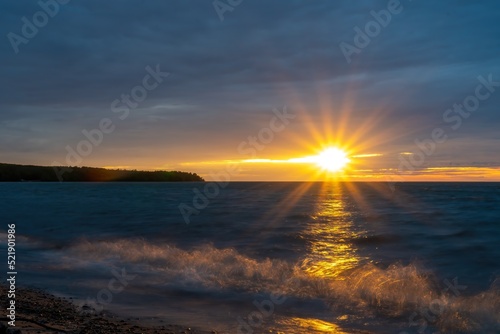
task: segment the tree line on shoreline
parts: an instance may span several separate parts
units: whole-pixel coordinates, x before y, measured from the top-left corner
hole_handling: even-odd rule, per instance
[[[195,173],[184,172],[180,171],[145,171],[97,168],[93,167],[69,167],[63,166],[49,167],[43,166],[23,165],[0,163],[0,182],[20,182],[24,181],[53,182],[57,182],[61,181],[68,182],[204,182],[204,179]],[[57,173],[56,170],[64,170],[64,173]]]

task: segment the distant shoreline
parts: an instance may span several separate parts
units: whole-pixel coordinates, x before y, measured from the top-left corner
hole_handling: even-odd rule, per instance
[[[205,182],[204,179],[195,173],[184,172],[180,171],[144,171],[132,170],[110,169],[91,167],[44,166],[24,165],[0,163],[0,182]]]

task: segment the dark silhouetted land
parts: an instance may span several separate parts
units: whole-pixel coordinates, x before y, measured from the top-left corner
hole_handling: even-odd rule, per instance
[[[114,170],[102,168],[86,167],[65,167],[67,166],[52,167],[10,164],[0,163],[0,182],[14,182],[29,181],[52,182],[64,181],[67,182],[202,182],[205,180],[195,173],[176,171],[148,171],[126,170]]]

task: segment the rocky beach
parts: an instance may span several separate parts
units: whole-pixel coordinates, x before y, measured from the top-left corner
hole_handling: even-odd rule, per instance
[[[0,334],[8,333],[15,334],[38,334],[59,333],[82,334],[98,333],[103,334],[129,333],[142,334],[171,334],[175,333],[196,334],[218,333],[215,331],[207,331],[196,329],[190,327],[171,324],[162,324],[155,326],[143,325],[145,319],[133,318],[123,318],[106,311],[96,313],[89,306],[78,307],[68,298],[60,298],[40,290],[29,288],[19,288],[16,292],[16,302],[15,327],[8,326],[9,319],[4,312],[1,317]],[[0,295],[7,296],[7,289],[6,285],[0,285]],[[8,306],[8,298],[2,298],[1,307],[4,311]]]

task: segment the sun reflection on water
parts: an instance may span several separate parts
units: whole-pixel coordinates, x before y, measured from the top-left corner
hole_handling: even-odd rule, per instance
[[[329,184],[327,183],[323,185],[320,195],[321,201],[319,202],[314,220],[310,223],[309,228],[304,232],[307,236],[307,240],[312,240],[309,246],[309,252],[306,258],[302,262],[301,268],[308,274],[316,277],[342,279],[342,273],[354,268],[358,265],[361,259],[357,253],[357,250],[351,242],[352,239],[360,236],[361,232],[355,230],[353,226],[351,214],[346,208],[346,197],[341,185],[337,184]]]
[[[310,319],[294,317],[295,318],[290,318],[279,321],[281,326],[288,326],[291,328],[300,328],[301,332],[299,333],[323,333],[342,334],[346,334],[346,332],[342,331],[337,325],[324,321],[316,319]]]

